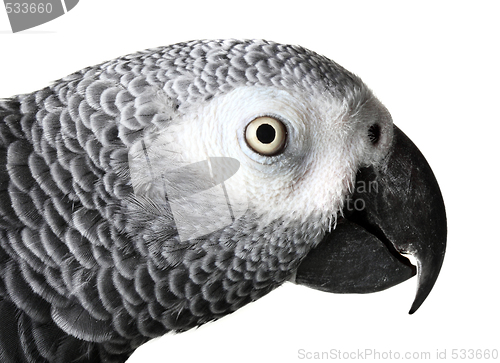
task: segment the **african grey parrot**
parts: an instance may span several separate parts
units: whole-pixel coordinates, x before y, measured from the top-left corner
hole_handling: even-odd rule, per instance
[[[0,318],[0,362],[124,362],[138,346],[169,331],[181,332],[227,315],[288,281],[331,292],[370,292],[384,289],[418,274],[419,286],[411,313],[419,307],[434,285],[444,257],[447,221],[439,188],[428,164],[410,140],[393,125],[390,114],[359,78],[328,59],[304,48],[265,41],[212,40],[183,43],[133,54],[76,72],[41,90],[0,101]],[[402,254],[414,255],[418,268],[413,267]]]

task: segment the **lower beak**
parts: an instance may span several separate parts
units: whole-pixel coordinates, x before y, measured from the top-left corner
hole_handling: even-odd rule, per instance
[[[447,232],[445,208],[439,186],[429,165],[418,149],[404,133],[394,126],[394,136],[393,145],[389,155],[380,166],[361,169],[357,174],[355,191],[348,200],[343,212],[343,217],[339,217],[336,229],[326,235],[321,243],[307,255],[298,268],[296,276],[296,283],[324,291],[338,293],[367,293],[383,290],[405,281],[417,273],[418,281],[416,297],[410,310],[410,315],[417,310],[432,290],[440,271],[444,258]],[[404,255],[412,256],[416,262],[416,269],[410,262]]]

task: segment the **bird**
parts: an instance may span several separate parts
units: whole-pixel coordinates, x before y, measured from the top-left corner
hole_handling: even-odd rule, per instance
[[[410,139],[395,126],[389,112],[360,78],[326,57],[302,47],[263,40],[194,40],[138,52],[77,71],[38,91],[0,100],[0,360],[4,362],[125,362],[137,347],[149,340],[170,332],[181,332],[224,317],[289,281],[333,293],[363,293],[379,291],[418,275],[418,289],[411,313],[418,309],[434,285],[443,262],[446,243],[446,215],[440,189],[429,165]],[[415,267],[406,255],[416,257]]]

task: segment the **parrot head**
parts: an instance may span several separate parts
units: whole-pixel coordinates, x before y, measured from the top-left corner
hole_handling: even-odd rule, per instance
[[[217,44],[210,42],[196,46],[208,49],[201,58],[214,69],[213,74],[193,73],[181,76],[157,91],[147,109],[157,118],[129,150],[129,168],[135,193],[134,210],[146,211],[151,204],[168,205],[170,223],[174,220],[178,238],[173,239],[175,247],[160,238],[154,252],[172,258],[171,250],[185,244],[184,248],[195,249],[192,243],[200,237],[234,248],[235,256],[246,261],[250,255],[269,271],[273,264],[280,265],[272,279],[273,283],[290,279],[298,283],[330,292],[373,292],[392,286],[414,275],[418,271],[403,255],[412,255],[418,263],[419,289],[411,313],[418,308],[432,288],[443,260],[446,236],[446,220],[441,194],[432,172],[418,150],[393,123],[390,113],[359,78],[333,62],[305,49],[265,42],[243,42],[225,41]],[[201,62],[190,55],[182,59],[185,64]],[[338,224],[343,234],[340,242],[336,239]],[[266,264],[266,256],[272,256],[272,264]],[[284,260],[276,259],[277,252]]]

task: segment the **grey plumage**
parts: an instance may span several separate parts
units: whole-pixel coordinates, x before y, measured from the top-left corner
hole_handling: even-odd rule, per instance
[[[0,314],[13,339],[0,339],[1,362],[123,362],[141,343],[170,331],[180,332],[221,317],[264,295],[290,278],[308,251],[320,241],[328,225],[314,222],[324,216],[310,215],[303,220],[277,218],[265,226],[259,223],[258,211],[251,209],[231,225],[196,240],[179,241],[170,209],[147,199],[134,198],[128,165],[129,148],[148,134],[215,97],[242,86],[257,86],[326,95],[342,100],[353,110],[373,96],[359,79],[330,60],[302,48],[262,41],[195,41],[137,53],[74,73],[37,92],[0,101]]]

